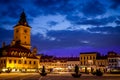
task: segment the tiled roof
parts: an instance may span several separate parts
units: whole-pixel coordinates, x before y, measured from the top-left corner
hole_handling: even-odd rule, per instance
[[[32,54],[30,50],[18,44],[13,45],[11,46],[12,45],[8,45],[2,48],[0,48],[0,57],[6,56],[7,57],[20,57],[24,56],[30,58],[38,58],[36,56]],[[6,51],[8,53],[5,55],[1,54],[4,52],[2,51]],[[13,55],[12,56],[12,52],[17,52],[17,54]]]
[[[60,62],[73,61],[79,61],[79,57],[59,57],[49,56],[45,55],[47,56],[41,56],[41,62],[55,62],[60,61]]]

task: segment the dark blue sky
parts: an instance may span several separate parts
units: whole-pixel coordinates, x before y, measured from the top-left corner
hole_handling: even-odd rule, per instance
[[[38,49],[39,53],[43,53],[52,55],[63,56],[78,56],[80,52],[84,52],[97,51],[103,54],[105,54],[109,51],[114,51],[119,53],[120,51],[120,0],[0,0],[0,46],[4,40],[8,45],[12,40],[13,38],[13,26],[16,25],[19,19],[21,12],[24,10],[26,14],[28,23],[32,28],[31,35],[32,39],[32,46],[36,46]]]

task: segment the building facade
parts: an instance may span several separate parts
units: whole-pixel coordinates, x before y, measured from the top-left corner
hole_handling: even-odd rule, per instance
[[[30,49],[31,47],[30,36],[31,28],[28,24],[26,20],[26,16],[24,12],[22,12],[20,18],[20,19],[17,25],[15,26],[14,27],[14,37],[11,43],[12,44],[7,45],[6,46],[4,42],[1,49],[0,47],[0,69],[2,69],[2,71],[5,71],[9,69],[9,70],[14,71],[30,71],[34,69],[34,72],[39,66],[39,60],[41,58],[36,56],[36,51],[37,50],[33,49],[32,53]]]
[[[55,72],[70,72],[74,70],[74,66],[77,65],[79,66],[80,65],[79,62],[79,57],[57,57],[45,55],[43,56],[41,56],[40,65],[42,69],[43,64],[45,66],[47,70],[51,70]]]
[[[102,70],[106,69],[106,68],[108,64],[107,56],[101,56],[100,53],[96,52],[83,52],[85,53],[80,53],[80,68],[81,72],[87,72],[85,71],[89,72],[93,71],[97,69],[101,69]]]
[[[119,69],[120,71],[120,55],[112,51],[110,52],[108,52],[108,67],[110,70],[114,69],[112,70],[116,69]]]
[[[80,61],[80,68],[81,72],[85,72],[87,69],[90,73],[92,67],[95,68],[96,68],[95,61],[96,63],[96,58],[98,53],[94,52],[87,52],[83,53],[80,53],[80,59],[79,57]]]

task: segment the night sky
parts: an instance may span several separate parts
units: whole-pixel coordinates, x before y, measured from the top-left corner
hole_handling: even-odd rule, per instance
[[[99,52],[102,54],[107,54],[108,51],[114,51],[118,53],[120,53],[120,0],[0,0],[0,48],[4,40],[9,45],[13,38],[13,28],[17,23],[20,17],[20,15],[23,10],[26,14],[28,23],[32,27],[31,34],[31,43],[33,47],[35,47],[34,46],[38,48],[38,53],[42,53],[50,55],[61,56],[78,56],[80,52]]]

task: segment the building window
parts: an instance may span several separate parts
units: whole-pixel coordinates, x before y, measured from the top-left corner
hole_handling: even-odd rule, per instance
[[[82,66],[82,61],[81,64]]]
[[[14,63],[16,63],[16,60],[14,60]]]
[[[90,58],[91,60],[91,55]]]
[[[85,66],[85,62],[84,60],[84,64]]]
[[[88,55],[87,58],[88,60]]]
[[[18,64],[21,64],[21,60],[20,61],[19,59]]]
[[[94,59],[95,59],[94,55],[93,58]]]
[[[26,39],[26,36],[23,37]]]
[[[12,63],[12,60],[9,60],[9,63]]]
[[[1,60],[0,63],[1,64],[5,64],[7,62],[5,60]]]
[[[24,64],[27,64],[27,61],[24,61]]]
[[[35,64],[36,64],[35,60],[34,63]]]
[[[29,64],[31,64],[31,61],[29,61]]]
[[[27,33],[27,30],[24,30],[25,33]]]

